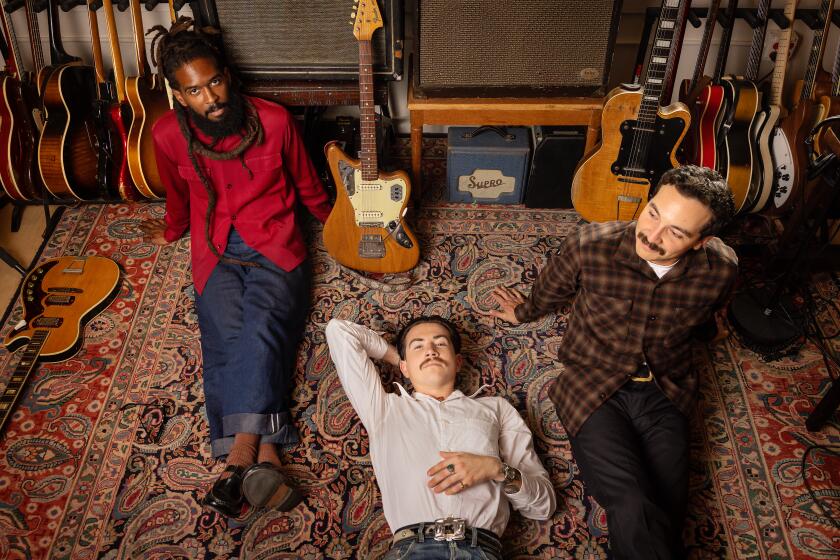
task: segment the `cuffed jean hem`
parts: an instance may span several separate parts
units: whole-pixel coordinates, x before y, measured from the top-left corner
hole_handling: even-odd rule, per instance
[[[300,442],[299,432],[291,422],[289,412],[270,414],[255,414],[245,413],[235,414],[224,417],[223,421],[225,433],[231,434],[244,433],[255,433],[261,435],[260,444],[270,443],[279,444],[291,444]],[[217,458],[228,454],[233,445],[234,439],[233,435],[214,439],[211,442],[211,450],[213,457]]]

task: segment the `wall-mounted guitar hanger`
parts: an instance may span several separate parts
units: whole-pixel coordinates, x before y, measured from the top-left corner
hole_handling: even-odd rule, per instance
[[[67,12],[77,6],[87,6],[86,0],[59,0],[58,4],[63,11]],[[11,0],[5,4],[4,8],[9,14],[24,6],[24,0]],[[143,4],[149,12],[159,4],[168,5],[168,0],[146,0]],[[129,0],[114,0],[114,5],[119,11],[123,12],[127,10],[129,6]],[[34,11],[38,12],[45,11],[48,0],[36,0],[33,4]],[[174,0],[175,11],[179,11],[188,0]],[[102,8],[102,0],[97,0],[90,6],[95,10]]]

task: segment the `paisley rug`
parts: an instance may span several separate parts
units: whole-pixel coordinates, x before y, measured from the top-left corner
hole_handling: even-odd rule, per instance
[[[140,241],[137,223],[163,214],[162,204],[87,205],[67,210],[42,256],[106,255],[119,263],[124,274],[118,298],[86,328],[84,349],[68,361],[39,366],[0,440],[0,559],[279,558],[378,559],[388,550],[390,539],[368,453],[368,439],[338,382],[322,333],[328,319],[341,316],[392,333],[411,316],[432,312],[451,317],[463,331],[466,364],[460,382],[467,391],[489,383],[489,393],[506,397],[520,410],[534,434],[536,447],[556,486],[560,507],[551,522],[532,522],[514,514],[503,539],[505,558],[609,559],[605,513],[582,488],[565,434],[546,395],[559,366],[552,360],[567,323],[562,315],[512,329],[475,311],[488,308],[487,292],[500,283],[526,288],[579,220],[572,211],[450,204],[441,200],[440,189],[429,191],[413,223],[424,250],[421,264],[412,274],[370,279],[338,266],[322,249],[319,224],[307,223],[315,278],[310,319],[299,353],[293,414],[303,441],[283,451],[288,473],[304,491],[307,498],[291,512],[257,511],[230,522],[202,508],[199,501],[222,467],[210,458],[201,384],[201,359],[190,272],[188,238],[160,249]],[[684,536],[692,558],[830,559],[840,553],[840,532],[813,502],[803,482],[800,461],[809,444],[840,444],[837,417],[820,433],[807,433],[803,422],[830,381],[820,353],[808,343],[797,356],[768,364],[730,339],[711,346],[696,364],[703,370],[702,398],[693,419],[690,512]],[[840,511],[840,459],[818,450],[808,456],[807,478],[835,519]],[[840,285],[833,277],[822,277],[813,289],[824,297],[838,301]],[[19,358],[0,349],[0,385],[6,383]],[[840,328],[840,313],[827,305],[820,318],[827,334]],[[18,305],[0,332],[4,336],[21,317]],[[433,160],[427,174],[433,182],[443,174]]]

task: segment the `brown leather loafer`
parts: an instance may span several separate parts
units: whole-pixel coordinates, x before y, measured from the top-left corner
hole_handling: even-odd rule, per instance
[[[248,503],[255,507],[275,508],[281,511],[289,511],[301,501],[303,497],[296,489],[292,487],[280,468],[270,463],[264,462],[250,466],[242,475],[242,492]]]

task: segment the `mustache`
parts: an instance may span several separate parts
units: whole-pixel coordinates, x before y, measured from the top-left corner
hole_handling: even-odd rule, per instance
[[[435,362],[441,365],[445,365],[445,363],[439,359],[437,358],[429,358],[425,360],[420,364],[420,368],[421,368],[425,367],[428,363],[433,362]]]
[[[644,233],[638,233],[637,237],[647,246],[651,249],[663,256],[665,255],[665,250],[661,247],[655,243],[651,243],[645,235]]]
[[[229,105],[228,101],[223,103],[217,103],[210,106],[205,113],[205,118],[209,118],[210,114],[219,110],[227,108]]]

